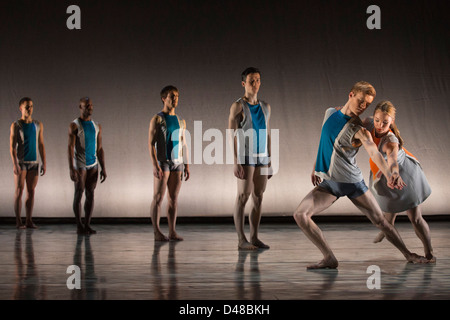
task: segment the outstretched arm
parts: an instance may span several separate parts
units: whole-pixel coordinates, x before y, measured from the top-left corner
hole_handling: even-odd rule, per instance
[[[394,174],[396,173],[399,174],[398,154],[399,148],[399,144],[394,142],[390,142],[385,145],[385,150],[382,151],[386,152],[387,158],[387,163],[391,173]],[[406,186],[406,183],[399,177],[398,189],[404,189],[402,188]]]
[[[398,186],[399,179],[400,177],[398,173],[391,173],[388,165],[378,150],[377,145],[374,143],[370,133],[364,128],[362,128],[355,134],[354,139],[360,140],[365,149],[371,158],[385,176],[388,182],[388,186],[393,189],[393,188]]]

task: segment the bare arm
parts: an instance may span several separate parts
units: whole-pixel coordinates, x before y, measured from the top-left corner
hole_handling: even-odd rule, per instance
[[[386,148],[382,151],[386,152],[387,158],[387,163],[391,173],[394,174],[399,174],[399,170],[398,157],[399,146],[398,143],[390,142],[383,147]],[[406,185],[404,181],[399,178],[398,188],[401,189]]]
[[[76,124],[72,123],[69,126],[68,137],[69,135],[68,144],[68,160],[70,173],[70,177],[72,181],[77,182],[78,180],[78,173],[75,169],[73,163],[75,146],[76,138],[77,127]]]
[[[395,187],[399,177],[398,173],[393,175],[390,170],[388,165],[378,150],[377,145],[374,143],[370,133],[365,128],[361,128],[355,135],[354,138],[360,140],[370,157],[378,167],[385,176],[388,182],[388,186],[391,188]]]
[[[102,144],[102,128],[100,124],[99,126],[99,132],[97,138],[97,154],[99,163],[101,167],[100,176],[100,180],[102,184],[105,180],[106,180],[107,176],[105,164],[105,160],[104,151]]]
[[[187,145],[185,136],[186,128],[186,124],[185,120],[183,120],[184,124],[184,128],[182,134],[182,141],[183,155],[184,156],[186,160],[184,166],[184,176],[186,182],[188,180],[190,176],[189,161],[189,150]]]
[[[271,110],[271,106],[268,104],[267,104],[269,116],[267,120],[267,126],[266,131],[267,129],[268,145],[268,154],[270,161],[268,167],[269,165],[270,175],[269,173],[268,178],[269,180],[272,176],[272,171],[273,171],[271,167],[271,154],[272,156],[271,147],[271,137],[270,122]]]
[[[44,141],[43,130],[44,132],[44,127],[42,123],[40,123],[40,128],[38,140],[39,150],[42,163],[41,168],[41,176],[43,176],[46,172],[46,155]]]
[[[157,159],[155,144],[156,145],[157,122],[157,116],[154,116],[151,120],[149,126],[148,145],[150,156],[152,161],[153,169],[153,174],[156,178],[161,179],[163,174],[162,170],[159,165]]]
[[[241,164],[238,163],[237,159],[238,155],[237,144],[237,138],[235,133],[238,127],[239,118],[242,112],[242,106],[236,102],[231,105],[229,117],[228,121],[228,125],[229,133],[231,136],[229,140],[232,145],[234,165],[234,174],[237,178],[241,179],[245,179],[245,172]]]
[[[15,175],[19,175],[21,170],[18,162],[16,146],[17,142],[17,138],[15,132],[15,123],[13,123],[10,128],[10,153],[13,164],[13,171]]]

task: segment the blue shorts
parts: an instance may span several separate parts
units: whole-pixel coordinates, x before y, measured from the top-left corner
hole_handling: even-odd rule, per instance
[[[358,197],[362,195],[367,192],[368,188],[363,180],[359,182],[355,183],[345,183],[337,182],[330,180],[323,180],[318,186],[325,189],[330,193],[335,196],[339,198],[340,197],[346,196],[351,199]]]
[[[165,171],[176,172],[182,172],[183,170],[183,163],[180,163],[176,164],[173,162],[169,160],[167,160],[163,162],[158,161],[158,163],[163,172]]]
[[[239,163],[244,166],[260,167],[264,166],[268,166],[270,159],[268,156],[258,157],[253,157],[245,156],[243,163]]]

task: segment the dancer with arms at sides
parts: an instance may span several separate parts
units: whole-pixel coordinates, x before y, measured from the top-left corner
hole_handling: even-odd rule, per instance
[[[153,199],[151,204],[150,213],[154,231],[154,241],[181,241],[184,239],[176,233],[176,223],[178,207],[178,197],[182,183],[183,175],[186,182],[190,176],[189,162],[184,163],[183,157],[189,160],[188,150],[185,137],[186,123],[175,113],[178,106],[179,90],[174,86],[170,85],[163,88],[160,93],[161,100],[163,104],[163,109],[151,119],[149,127],[148,145],[153,167],[154,184],[153,187]],[[163,234],[160,227],[160,222],[161,206],[167,189],[168,193],[168,209],[167,216],[169,231],[168,237]]]
[[[397,214],[401,212],[406,211],[408,217],[412,224],[416,234],[423,244],[426,258],[433,263],[436,259],[433,255],[433,250],[431,244],[430,228],[422,216],[421,204],[428,198],[431,193],[431,189],[420,164],[416,157],[415,157],[403,147],[404,142],[397,127],[395,122],[396,116],[396,107],[389,101],[382,101],[376,106],[373,116],[364,120],[364,125],[371,134],[372,138],[389,166],[391,173],[399,173],[404,183],[401,189],[392,189],[386,187],[386,178],[381,173],[377,165],[370,158],[370,169],[369,188],[380,206],[389,223],[394,224]],[[373,242],[380,242],[385,236],[383,232],[380,232]]]
[[[92,120],[93,108],[93,103],[89,97],[82,97],[79,102],[80,117],[71,122],[69,126],[68,157],[70,177],[74,183],[75,193],[74,191],[73,209],[76,220],[78,234],[95,234],[96,230],[92,229],[90,225],[94,206],[94,192],[97,184],[99,173],[99,164],[101,168],[100,173],[100,180],[102,184],[107,177],[105,165],[105,159],[102,141],[102,126]],[[85,193],[85,198],[84,209],[85,213],[84,224],[81,213],[81,202],[83,193]]]
[[[238,249],[244,250],[269,249],[268,245],[264,243],[258,238],[258,234],[262,211],[262,202],[268,179],[271,179],[271,140],[269,123],[271,112],[271,106],[257,97],[261,83],[261,73],[258,68],[248,67],[241,75],[241,83],[244,90],[244,96],[231,105],[228,122],[229,132],[233,132],[233,136],[228,140],[233,143],[232,148],[234,156],[234,174],[237,179],[237,193],[234,214],[234,221],[238,237]],[[251,195],[253,203],[249,217],[250,229],[250,242],[246,237],[244,231],[245,216],[244,214],[245,206]]]
[[[427,263],[427,259],[409,251],[396,230],[386,219],[374,197],[365,184],[362,173],[356,163],[356,153],[362,145],[385,176],[390,188],[398,187],[403,183],[398,173],[391,173],[387,164],[375,145],[369,132],[365,129],[359,117],[374,100],[376,92],[372,85],[363,80],[354,84],[348,96],[348,101],[341,109],[333,108],[327,109],[323,123],[318,153],[311,179],[315,187],[302,201],[294,213],[294,217],[298,225],[309,239],[318,247],[324,257],[320,262],[307,267],[308,269],[337,268],[338,262],[319,227],[312,221],[312,216],[321,212],[331,206],[339,197],[347,196],[361,212],[365,214],[374,225],[383,231],[389,241],[403,254],[407,261],[417,263]]]
[[[16,219],[16,228],[21,229],[29,228],[34,229],[38,227],[32,222],[33,209],[34,205],[35,189],[37,185],[39,177],[39,155],[42,163],[40,170],[40,175],[43,176],[46,171],[46,157],[43,132],[44,128],[43,124],[39,121],[32,119],[34,107],[33,102],[31,98],[25,97],[20,100],[19,104],[19,108],[21,115],[20,119],[11,124],[10,133],[10,154],[12,159],[15,184],[14,203],[14,208]],[[26,220],[24,225],[22,222],[21,216],[22,200],[22,195],[26,184],[27,196],[25,203],[26,211]]]

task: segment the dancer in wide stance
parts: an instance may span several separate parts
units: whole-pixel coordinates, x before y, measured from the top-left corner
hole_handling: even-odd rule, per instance
[[[355,84],[350,91],[346,104],[341,108],[330,108],[326,111],[323,123],[318,153],[312,177],[312,181],[315,187],[301,202],[294,214],[294,218],[307,237],[318,247],[324,257],[320,262],[307,267],[312,269],[323,268],[338,268],[338,262],[320,229],[312,220],[312,216],[321,212],[331,206],[339,197],[346,196],[368,217],[373,224],[383,231],[389,241],[398,248],[408,261],[418,263],[429,262],[426,258],[410,252],[406,247],[397,231],[385,218],[376,200],[365,184],[362,173],[356,163],[356,155],[361,144],[385,176],[390,188],[400,187],[403,183],[398,172],[391,173],[387,164],[374,143],[369,132],[365,129],[359,117],[374,99],[376,92],[372,85],[361,80]]]

